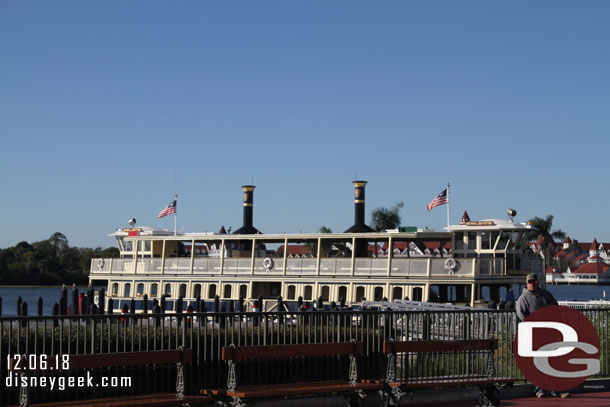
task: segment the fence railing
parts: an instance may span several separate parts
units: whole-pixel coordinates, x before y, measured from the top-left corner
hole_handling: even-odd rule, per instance
[[[0,317],[0,382],[4,388],[0,395],[0,406],[18,401],[19,388],[3,386],[9,371],[10,359],[17,355],[95,354],[176,349],[181,346],[193,350],[194,363],[186,369],[187,392],[196,393],[203,387],[224,387],[226,379],[226,366],[220,359],[221,347],[231,345],[249,345],[341,342],[355,340],[365,342],[365,353],[359,364],[362,378],[380,378],[384,376],[385,362],[382,352],[383,342],[391,339],[412,341],[432,339],[447,340],[496,338],[499,343],[494,362],[497,375],[524,379],[516,366],[512,351],[517,322],[514,310],[426,311],[355,311],[343,310],[304,312],[192,313],[170,314],[130,314],[63,316]],[[610,376],[610,309],[589,309],[582,311],[596,328],[600,339],[601,376]],[[30,388],[32,400],[47,400],[51,397],[74,398],[84,397],[77,391],[50,394],[47,388]],[[164,373],[169,379],[155,387],[157,391],[171,391],[175,383],[175,370]],[[109,395],[138,392],[138,389],[109,389]],[[122,376],[134,374],[133,369],[119,369],[115,373]],[[43,372],[62,376],[66,372]],[[464,365],[454,366],[463,374]],[[312,376],[317,369],[311,368]],[[447,375],[453,367],[448,366]]]

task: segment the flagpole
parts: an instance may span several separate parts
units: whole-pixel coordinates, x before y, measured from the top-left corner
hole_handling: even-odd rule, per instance
[[[450,185],[448,182],[447,187],[447,226],[449,229],[450,225],[450,201],[449,197]]]
[[[179,194],[175,193],[175,197],[176,205],[174,215],[175,215],[174,224],[174,236],[176,236],[177,232],[177,201],[178,195]]]

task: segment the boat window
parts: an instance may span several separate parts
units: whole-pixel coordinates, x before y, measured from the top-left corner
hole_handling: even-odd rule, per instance
[[[193,293],[193,297],[196,298],[200,298],[201,294],[201,284],[195,284],[194,286]]]
[[[383,287],[375,287],[374,292],[374,301],[381,301],[383,297]]]
[[[468,232],[468,250],[476,250],[476,233],[474,232]]]
[[[329,301],[330,295],[330,290],[329,286],[322,286],[321,291],[321,296],[324,301]]]
[[[402,298],[402,294],[403,290],[402,287],[394,287],[392,291],[392,301],[397,300],[401,300]]]
[[[505,250],[507,246],[510,237],[510,233],[505,231],[503,231],[500,236],[496,249],[497,250]]]
[[[304,300],[309,301],[313,300],[312,299],[312,286],[308,285],[304,287]]]
[[[170,285],[169,283],[165,285],[165,295],[167,296],[171,296],[171,283]]]
[[[144,293],[144,284],[142,283],[138,283],[136,292],[138,296],[142,296]]]
[[[422,301],[423,293],[423,288],[421,287],[414,287],[412,291],[413,302],[414,301]]]
[[[513,232],[511,236],[512,248],[515,249],[520,249],[520,243],[522,239],[523,233],[521,232]]]
[[[339,296],[339,300],[340,302],[342,298],[345,301],[347,301],[347,287],[345,286],[340,286],[338,292]]]
[[[158,285],[155,283],[154,282],[151,286],[151,296],[156,298],[158,290]]]
[[[358,286],[356,289],[356,302],[358,302],[362,301],[365,297],[365,287],[362,286]]]
[[[113,283],[112,288],[112,290],[111,291],[113,296],[118,296],[118,283]]]
[[[131,284],[130,283],[126,283],[124,289],[124,297],[129,297],[130,295],[131,288]]]
[[[216,295],[216,284],[210,284],[208,288],[208,298],[214,298]]]
[[[290,300],[294,300],[296,295],[296,287],[293,285],[289,285],[287,291],[287,299]]]
[[[223,299],[224,298],[231,298],[231,290],[232,288],[230,284],[226,284],[224,287]]]
[[[242,284],[241,286],[240,284],[239,292],[240,298],[247,298],[247,292],[248,286],[244,284]]]
[[[124,251],[129,252],[133,251],[132,250],[132,243],[133,242],[124,240],[123,243]]]
[[[463,250],[465,249],[464,238],[464,233],[462,232],[456,232],[455,235],[455,249],[458,250]]]
[[[490,245],[490,233],[488,232],[481,232],[481,250],[488,250],[491,248]]]
[[[500,232],[491,232],[489,235],[489,239],[490,249],[492,249],[495,247],[496,243],[498,240],[498,236],[500,236]]]
[[[186,292],[187,288],[186,284],[180,284],[179,289],[179,297],[186,297]]]
[[[143,242],[144,248],[143,246],[143,251],[148,252],[150,252],[152,249],[152,242],[148,240],[144,241]]]

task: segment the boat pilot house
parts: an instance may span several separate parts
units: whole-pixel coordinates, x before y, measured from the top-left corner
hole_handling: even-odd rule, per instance
[[[354,304],[366,299],[375,301],[404,299],[476,306],[500,299],[513,284],[523,284],[523,277],[530,273],[542,273],[541,260],[524,254],[525,236],[532,226],[515,222],[513,218],[470,221],[466,212],[459,225],[450,226],[443,232],[405,228],[376,232],[365,224],[365,181],[355,181],[355,223],[343,233],[289,234],[263,234],[253,226],[253,200],[254,186],[244,186],[243,226],[230,235],[223,228],[217,233],[178,233],[147,227],[134,227],[119,229],[110,235],[116,238],[120,251],[120,259],[94,259],[91,264],[90,281],[95,284],[107,284],[107,295],[121,304],[125,301],[160,298],[163,294],[169,301],[182,297],[187,303],[196,299],[212,299],[217,295],[223,300],[265,298],[268,309],[280,295],[284,301],[314,301],[320,297],[324,300]]]

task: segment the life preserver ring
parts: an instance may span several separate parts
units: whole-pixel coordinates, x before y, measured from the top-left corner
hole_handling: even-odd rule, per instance
[[[268,257],[263,260],[263,267],[268,270],[272,269],[274,265],[273,260],[270,258]]]
[[[453,258],[448,258],[445,262],[445,268],[452,271],[456,269],[457,263],[455,259]]]
[[[103,268],[104,264],[104,260],[105,259],[101,258],[97,260],[97,265],[99,269]]]

